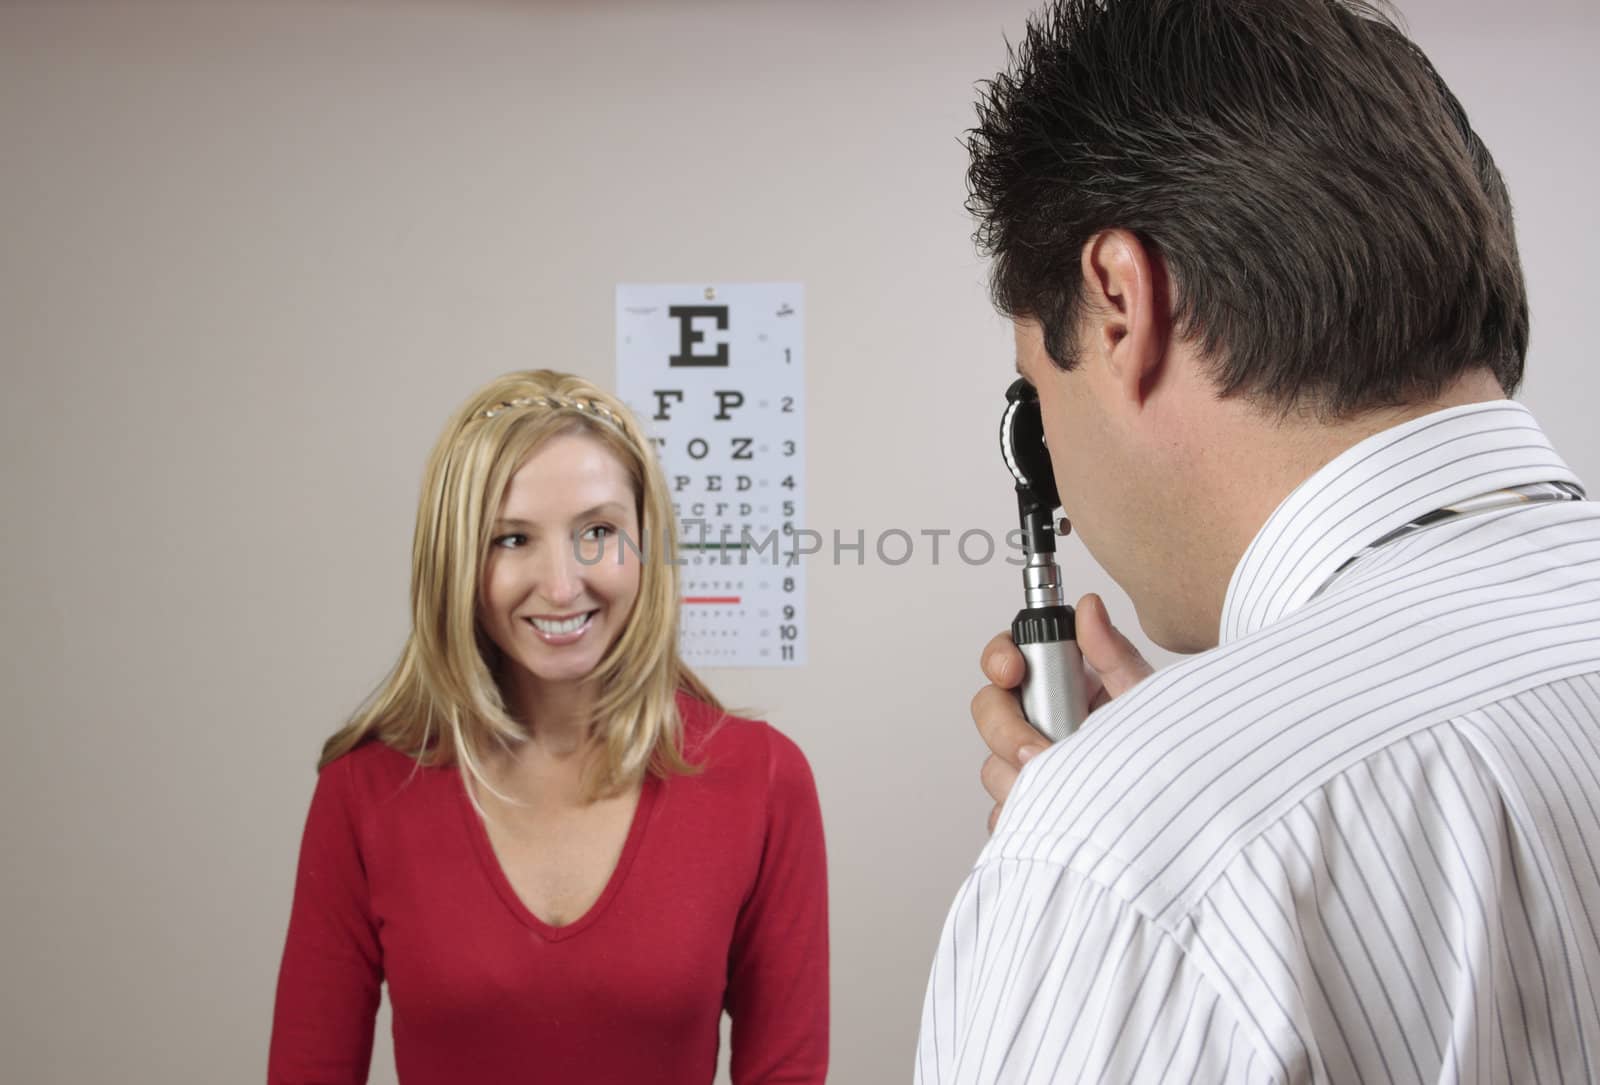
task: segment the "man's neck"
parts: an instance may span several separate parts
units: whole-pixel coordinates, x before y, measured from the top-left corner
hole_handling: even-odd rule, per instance
[[[1223,456],[1211,458],[1212,467],[1198,495],[1200,506],[1214,510],[1204,592],[1196,601],[1206,611],[1202,622],[1212,633],[1206,646],[1215,645],[1227,589],[1239,560],[1274,511],[1291,492],[1342,453],[1374,435],[1417,418],[1448,408],[1505,399],[1505,394],[1489,370],[1474,370],[1453,382],[1437,396],[1426,401],[1373,410],[1345,420],[1329,422],[1298,416],[1265,415],[1259,408],[1241,401],[1219,401],[1218,432],[1225,434]]]

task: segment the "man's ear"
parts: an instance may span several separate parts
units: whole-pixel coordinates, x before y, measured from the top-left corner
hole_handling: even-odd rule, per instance
[[[1087,334],[1083,343],[1090,360],[1097,362],[1121,396],[1134,407],[1141,407],[1164,373],[1171,330],[1171,316],[1165,266],[1132,231],[1113,228],[1094,235],[1082,249],[1082,268]]]

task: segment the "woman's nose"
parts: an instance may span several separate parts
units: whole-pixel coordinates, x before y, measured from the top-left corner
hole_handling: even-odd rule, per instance
[[[559,607],[573,601],[581,595],[583,588],[581,569],[568,547],[552,546],[545,549],[539,571],[539,592],[552,604]]]

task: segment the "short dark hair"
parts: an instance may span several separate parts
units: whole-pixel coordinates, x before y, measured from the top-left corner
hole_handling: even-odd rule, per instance
[[[1028,26],[1005,71],[981,86],[977,126],[968,133],[970,210],[980,219],[974,240],[994,261],[990,288],[1001,312],[1040,321],[1046,349],[1059,366],[1072,368],[1082,303],[1080,262],[1083,246],[1102,229],[1127,228],[1163,257],[1174,281],[1173,317],[1181,334],[1192,335],[1212,361],[1219,393],[1244,395],[1284,410],[1311,408],[1325,418],[1429,398],[1467,370],[1488,366],[1509,395],[1520,383],[1528,336],[1527,304],[1508,195],[1491,157],[1432,64],[1384,12],[1362,0],[1053,0]]]

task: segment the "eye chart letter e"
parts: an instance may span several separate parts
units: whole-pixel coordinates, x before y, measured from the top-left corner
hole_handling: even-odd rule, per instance
[[[711,667],[794,666],[805,664],[805,583],[797,532],[804,523],[804,288],[798,283],[620,284],[616,296],[617,389],[653,437],[678,517],[683,590],[680,649],[686,664]],[[664,560],[660,543],[649,539],[649,560]]]

